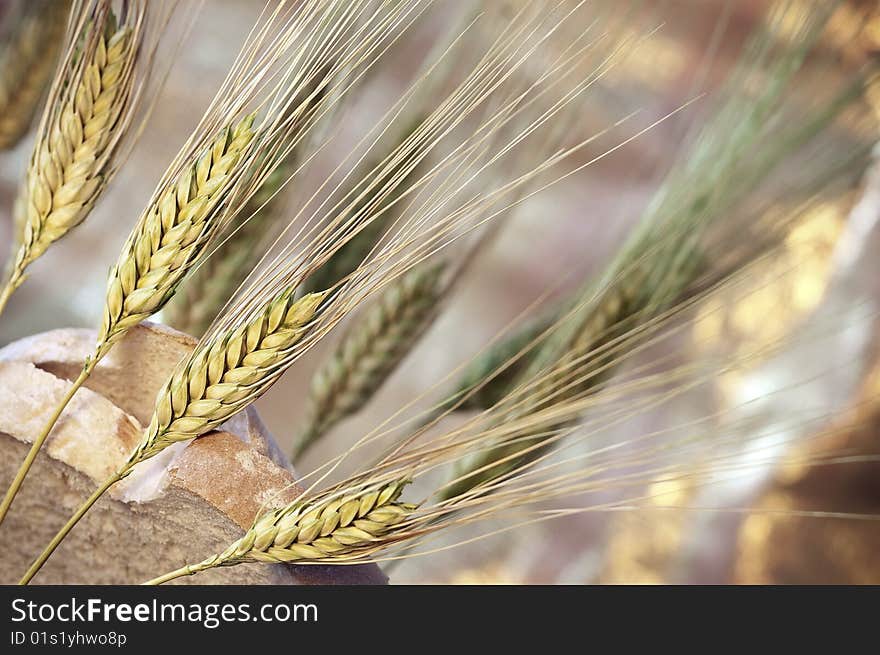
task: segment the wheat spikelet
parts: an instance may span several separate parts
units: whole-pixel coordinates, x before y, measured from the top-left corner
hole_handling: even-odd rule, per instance
[[[212,556],[197,564],[187,566],[149,581],[144,584],[160,584],[175,578],[220,566],[228,566],[246,562],[286,563],[293,562],[309,562],[328,563],[350,559],[380,540],[415,511],[417,506],[396,501],[409,480],[402,479],[383,485],[366,487],[336,498],[297,499],[285,507],[269,512],[258,518],[244,536],[221,553]]]
[[[24,6],[24,15],[19,18],[19,23],[0,54],[0,150],[10,149],[18,143],[30,127],[40,99],[50,78],[62,43],[69,4],[68,0],[31,0]]]
[[[255,134],[252,125],[255,117],[251,114],[233,127],[226,127],[206,149],[167,186],[142,216],[125,245],[116,264],[110,273],[102,323],[95,355],[99,358],[129,329],[160,309],[169,300],[178,284],[197,260],[205,245],[219,228],[214,209],[228,192],[235,178],[234,170]]]
[[[337,422],[361,409],[371,398],[410,350],[413,344],[435,316],[438,304],[443,294],[442,275],[445,269],[444,262],[416,268],[395,281],[365,312],[342,338],[339,344],[312,380],[306,425],[295,448],[294,460]]]
[[[15,206],[15,218],[20,239],[7,286],[9,294],[23,282],[25,269],[44,253],[48,247],[82,222],[105,184],[105,169],[109,163],[109,155],[117,142],[117,131],[135,79],[131,74],[131,63],[137,51],[130,26],[116,28],[112,16],[108,16],[92,50],[87,52],[91,59],[83,65],[81,75],[74,78],[77,87],[59,99],[62,105],[43,125],[44,131],[39,137]]]
[[[129,467],[154,455],[173,443],[193,439],[219,425],[252,402],[270,386],[284,370],[285,358],[293,346],[302,338],[325,296],[321,293],[309,294],[299,299],[294,299],[294,290],[290,288],[265,306],[254,319],[237,327],[215,335],[196,348],[190,357],[179,365],[157,398],[154,413],[141,444],[131,457]]]
[[[278,191],[290,175],[292,167],[282,164],[272,172],[259,189],[245,205],[240,214],[250,218],[240,226],[233,223],[235,231],[228,235],[224,231],[218,237],[222,242],[185,281],[183,287],[165,309],[166,320],[171,326],[196,337],[203,335],[239,286],[245,281],[260,257],[260,248],[272,226],[280,218],[277,205]]]

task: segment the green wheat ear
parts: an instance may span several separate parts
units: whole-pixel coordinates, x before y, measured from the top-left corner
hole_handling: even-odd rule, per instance
[[[305,425],[294,448],[293,459],[297,459],[335,424],[363,408],[397,367],[435,317],[446,287],[442,278],[447,265],[442,263],[428,264],[413,269],[391,284],[353,323],[340,342],[312,379]]]

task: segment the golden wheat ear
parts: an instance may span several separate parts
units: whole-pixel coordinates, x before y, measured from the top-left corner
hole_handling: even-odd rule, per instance
[[[27,0],[17,2],[8,10],[9,14],[5,19],[8,26],[3,35],[0,47],[0,150],[11,149],[19,143],[32,124],[41,99],[47,87],[64,39],[64,32],[70,5],[69,0]]]
[[[151,30],[147,27],[147,2],[138,0],[126,4],[124,14],[119,18],[114,14],[110,0],[91,0],[76,3],[68,25],[66,45],[40,125],[37,139],[15,207],[16,221],[20,226],[6,284],[0,294],[0,314],[13,293],[24,280],[27,267],[42,255],[50,245],[60,239],[84,220],[110,179],[115,175],[139,97],[149,76],[150,65],[138,61],[145,52],[144,39]],[[0,504],[0,524],[4,519],[40,448],[66,405],[88,376],[96,362],[87,362],[76,382],[50,418],[44,431],[34,442]]]
[[[303,337],[315,317],[326,294],[314,292],[296,300],[292,286],[261,309],[254,318],[233,328],[215,334],[201,343],[189,358],[180,365],[158,397],[155,411],[141,444],[131,458],[130,467],[153,456],[173,443],[194,439],[224,422],[263,394],[286,368],[286,361],[292,350]]]
[[[209,145],[169,184],[147,209],[125,245],[115,266],[110,273],[102,323],[96,348],[96,359],[100,359],[129,329],[162,308],[193,264],[216,229],[217,205],[226,198],[237,178],[234,173],[255,135],[253,114],[233,126],[223,129]]]
[[[131,100],[136,87],[135,65],[144,33],[143,22],[147,9],[143,2],[132,4],[125,23],[118,24],[108,2],[96,2],[77,6],[68,30],[66,51],[58,68],[40,126],[32,155],[15,204],[16,242],[6,284],[0,296],[0,313],[10,296],[23,282],[27,268],[51,246],[84,220],[111,177],[116,153],[127,128],[133,107]]]
[[[228,566],[246,562],[263,562],[270,563],[303,562],[326,563],[343,562],[367,549],[405,520],[417,509],[415,505],[399,502],[398,498],[409,480],[401,479],[382,485],[373,485],[357,490],[351,490],[340,497],[301,498],[280,509],[269,512],[258,518],[248,532],[224,551],[193,565],[188,565],[144,583],[148,585],[155,585],[220,566]]]

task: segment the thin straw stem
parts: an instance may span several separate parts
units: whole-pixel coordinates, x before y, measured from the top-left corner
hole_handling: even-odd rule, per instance
[[[75,394],[86,381],[97,363],[97,359],[93,358],[86,361],[80,373],[56,408],[53,414],[46,423],[43,430],[34,440],[26,457],[22,463],[7,491],[0,508],[0,526],[4,520],[13,501],[36,458],[38,453],[52,430],[58,419]]]
[[[126,476],[131,471],[130,466],[127,465],[106,479],[92,494],[70,518],[30,567],[19,582],[19,585],[27,585],[42,567],[58,546],[84,515],[111,486]]]
[[[0,314],[2,314],[9,300],[16,288],[11,279],[4,284],[2,291],[0,291]]]
[[[189,576],[193,575],[207,568],[200,564],[195,564],[193,565],[186,565],[173,571],[164,574],[142,583],[140,584],[147,586],[156,586],[180,577]]]

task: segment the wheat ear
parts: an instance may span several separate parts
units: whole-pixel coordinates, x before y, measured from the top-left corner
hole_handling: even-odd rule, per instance
[[[530,391],[530,400],[515,409],[501,413],[496,420],[500,422],[513,421],[557,403],[595,391],[610,377],[619,354],[612,346],[626,335],[629,329],[653,316],[648,310],[651,295],[643,295],[640,283],[646,280],[636,270],[630,278],[607,288],[583,319],[578,322],[578,327],[550,369]],[[484,450],[458,467],[455,475],[456,481],[444,489],[440,496],[441,500],[447,500],[464,494],[474,487],[488,482],[516,470],[528,459],[537,457],[544,451],[530,447],[543,441],[541,435],[530,442],[525,433],[512,441]],[[538,377],[532,370],[533,363],[510,384],[522,383],[522,378]],[[577,379],[573,381],[569,378],[574,367],[578,372]],[[578,367],[578,363],[585,361],[587,365]],[[498,402],[503,406],[503,398]]]
[[[10,296],[24,280],[27,267],[43,254],[49,246],[83,221],[104,185],[104,170],[108,163],[107,153],[116,143],[115,128],[127,102],[133,81],[129,65],[136,52],[130,27],[124,26],[116,30],[107,25],[103,35],[98,38],[90,61],[84,68],[76,90],[70,93],[54,120],[50,121],[38,141],[15,205],[15,219],[20,239],[5,288],[0,296],[0,313]]]
[[[91,55],[91,60],[85,65],[76,90],[71,93],[57,115],[57,121],[45,125],[46,133],[38,140],[15,211],[23,220],[22,242],[14,259],[9,279],[0,298],[0,313],[11,294],[22,281],[26,267],[44,252],[50,244],[60,238],[84,219],[103,184],[107,153],[115,139],[114,129],[131,91],[130,63],[136,52],[130,27],[114,29],[109,15]],[[51,417],[45,429],[34,441],[0,505],[0,524],[5,517],[38,452],[64,408],[91,372],[96,362],[94,358],[86,362],[81,373]]]
[[[188,565],[144,583],[148,585],[156,585],[213,568],[248,562],[282,563],[297,562],[311,562],[326,563],[349,560],[367,551],[417,509],[415,505],[398,502],[398,498],[409,480],[402,479],[380,486],[372,485],[336,498],[298,499],[284,507],[267,513],[258,518],[245,535],[222,552],[193,565]]]
[[[214,229],[212,210],[229,186],[230,172],[253,136],[251,115],[235,127],[224,129],[211,146],[189,167],[176,178],[147,210],[130,236],[115,267],[111,270],[102,326],[94,354],[86,360],[82,371],[32,444],[28,454],[8,490],[0,508],[1,523],[40,449],[66,406],[94,369],[98,362],[129,329],[160,309],[173,293],[176,286],[196,259]]]
[[[128,239],[116,264],[110,273],[102,324],[95,353],[99,358],[131,328],[162,308],[172,296],[177,286],[201,254],[205,245],[219,228],[214,209],[227,193],[233,182],[235,168],[254,136],[253,123],[255,117],[251,114],[236,125],[223,129],[210,146],[167,187],[147,210]]]
[[[49,81],[62,44],[67,16],[70,4],[68,0],[31,0],[24,8],[25,13],[0,54],[0,150],[6,150],[14,147],[26,133],[32,123],[40,100]]]
[[[257,318],[246,324],[221,334],[199,347],[175,372],[157,398],[157,405],[143,442],[131,457],[129,467],[153,456],[175,442],[190,440],[216,427],[252,402],[268,388],[285,369],[285,358],[302,337],[326,294],[317,292],[294,300],[294,290],[290,288],[264,307]]]
[[[294,449],[293,459],[300,457],[315,441],[340,420],[360,410],[376,392],[404,358],[435,315],[444,290],[442,278],[446,263],[437,263],[416,268],[392,283],[348,330],[337,347],[313,378],[308,402],[309,406],[306,424]]]
[[[192,440],[218,426],[259,397],[285,370],[290,351],[304,335],[325,295],[321,293],[308,295],[296,300],[292,286],[262,308],[253,319],[238,326],[216,334],[199,345],[188,358],[181,362],[158,395],[153,415],[140,443],[124,465],[104,482],[74,514],[27,571],[19,584],[27,584],[38,571],[69,532],[96,501],[114,484],[129,475],[135,466],[177,442]]]

